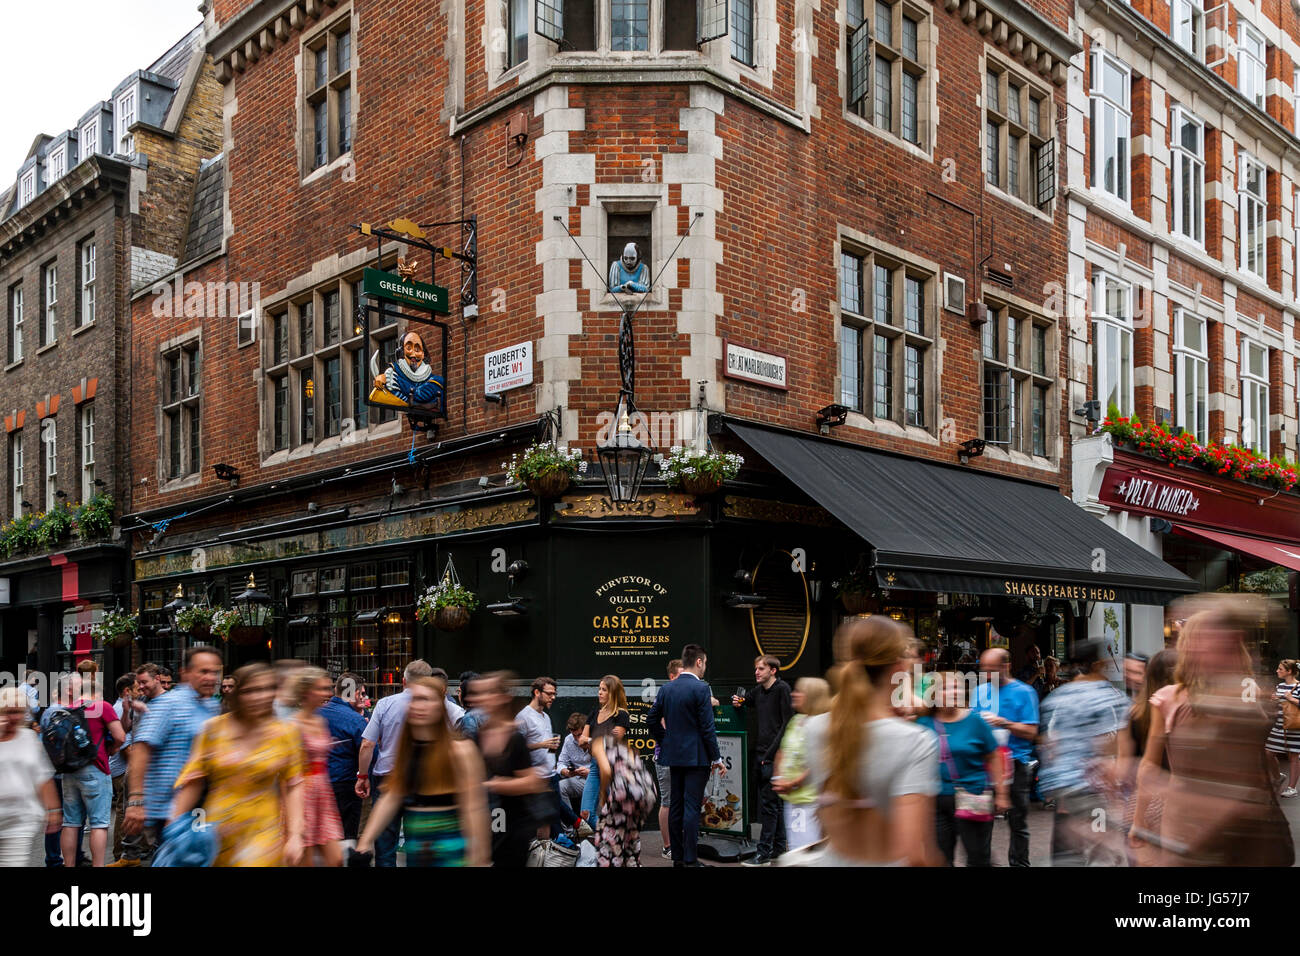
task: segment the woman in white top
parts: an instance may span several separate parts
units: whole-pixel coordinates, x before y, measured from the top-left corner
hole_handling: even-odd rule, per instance
[[[26,726],[29,702],[20,687],[0,687],[0,867],[17,867],[30,865],[38,833],[58,833],[62,825],[60,802],[53,781],[54,771],[35,732]]]
[[[904,675],[909,649],[911,631],[886,616],[847,620],[835,635],[837,667],[830,676],[836,694],[829,712],[806,720],[806,751],[812,780],[820,793],[818,816],[826,841],[822,849],[808,854],[802,862],[809,865],[842,866],[889,865],[928,865],[938,862],[934,841],[934,798],[940,787],[937,743],[934,735],[895,714],[891,696]],[[799,853],[791,853],[782,863],[796,863]]]

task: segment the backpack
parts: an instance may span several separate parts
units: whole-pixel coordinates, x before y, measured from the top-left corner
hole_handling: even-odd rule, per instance
[[[85,715],[85,705],[70,709],[59,709],[50,714],[47,725],[41,735],[43,746],[57,773],[72,773],[95,761],[98,749],[93,740]]]

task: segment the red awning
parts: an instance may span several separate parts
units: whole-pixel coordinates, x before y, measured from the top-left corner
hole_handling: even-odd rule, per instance
[[[1273,565],[1280,565],[1300,572],[1300,541],[1282,542],[1190,527],[1183,525],[1175,525],[1176,532],[1183,536],[1214,544],[1220,547],[1254,556]]]

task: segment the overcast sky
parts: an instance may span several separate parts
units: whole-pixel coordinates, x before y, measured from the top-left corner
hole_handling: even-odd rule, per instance
[[[72,127],[94,103],[108,98],[117,84],[133,71],[146,68],[203,19],[194,0],[5,0],[0,5],[0,90],[5,91],[0,104],[0,191],[11,185],[35,137],[40,133],[54,134]]]

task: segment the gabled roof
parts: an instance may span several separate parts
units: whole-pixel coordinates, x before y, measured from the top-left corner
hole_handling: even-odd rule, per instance
[[[191,59],[201,47],[203,27],[201,23],[148,67],[148,72],[162,76],[179,84],[184,76]]]
[[[212,159],[203,161],[197,180],[183,253],[180,261],[181,265],[201,259],[220,250],[223,236],[224,214],[223,202],[225,170],[224,155],[219,155]]]

